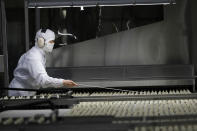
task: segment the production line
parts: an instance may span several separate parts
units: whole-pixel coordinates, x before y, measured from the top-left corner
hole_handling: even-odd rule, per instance
[[[134,29],[129,27],[131,21],[127,21],[127,30],[119,32],[116,23],[112,23],[117,32],[101,37],[96,37],[90,40],[68,45],[65,43],[61,43],[64,47],[56,49],[50,57],[47,67],[47,75],[56,78],[62,78],[66,80],[72,80],[77,83],[77,86],[71,87],[56,87],[42,88],[12,88],[5,86],[0,89],[4,91],[20,91],[25,94],[30,92],[35,94],[30,96],[13,96],[5,95],[0,98],[0,131],[64,131],[62,130],[74,131],[78,130],[85,131],[197,131],[197,101],[195,67],[194,63],[188,63],[183,54],[189,53],[185,50],[185,44],[178,41],[166,41],[169,39],[165,33],[167,29],[162,32],[162,28],[166,28],[166,21],[169,8],[165,8],[166,4],[174,5],[176,0],[158,0],[159,2],[152,0],[134,0],[128,5],[140,5],[159,4],[164,13],[163,17],[165,21],[139,27]],[[68,6],[72,5],[72,9],[80,7],[80,11],[84,11],[81,1],[72,1],[52,0],[48,1],[36,0],[25,0],[25,33],[26,49],[29,49],[29,8],[36,8],[35,14],[36,28],[40,24],[39,17],[40,8],[56,7]],[[103,4],[108,6],[111,2],[117,6],[122,2],[128,2],[123,0],[118,2],[101,0],[99,1],[87,1],[82,4],[89,4],[93,2],[98,10],[98,29],[100,32],[102,14]],[[72,36],[76,41],[80,39],[80,34],[63,33],[58,30],[56,35],[68,36]],[[41,33],[46,33],[47,29],[41,29]],[[175,46],[179,42],[180,51]],[[65,13],[63,7],[60,11]],[[165,41],[160,43],[157,39]],[[177,49],[177,52],[172,49]]]

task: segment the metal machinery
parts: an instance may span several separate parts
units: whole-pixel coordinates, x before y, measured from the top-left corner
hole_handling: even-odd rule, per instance
[[[0,107],[1,111],[0,116],[0,127],[1,131],[12,130],[31,130],[46,130],[50,131],[55,130],[95,130],[138,131],[180,131],[193,131],[197,130],[197,95],[195,92],[195,81],[193,65],[136,65],[123,65],[119,66],[102,66],[49,68],[47,70],[50,76],[66,78],[71,79],[79,83],[80,87],[70,89],[66,88],[54,89],[41,89],[37,90],[31,89],[25,91],[36,91],[38,95],[32,96],[9,97],[7,96],[0,98]],[[174,1],[164,0],[142,0],[120,1],[116,0],[104,1],[73,1],[51,0],[47,2],[43,0],[25,0],[26,36],[26,49],[29,49],[28,28],[28,7],[35,8],[46,7],[56,7],[71,6],[76,7],[80,6],[101,5],[108,5],[125,4],[129,5],[148,4],[161,4],[174,3]]]

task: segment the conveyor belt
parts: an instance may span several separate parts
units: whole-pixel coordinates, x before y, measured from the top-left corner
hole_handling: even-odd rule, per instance
[[[144,90],[144,91],[142,90],[126,92],[121,92],[111,91],[105,92],[107,91],[103,92],[105,91],[90,92],[84,91],[86,92],[75,92],[71,95],[74,96],[113,96],[128,95],[159,95],[174,94],[191,94],[190,90],[186,89],[182,89],[178,90],[179,89],[174,90],[176,89],[172,90],[174,89],[170,90],[161,90],[157,89],[159,90]]]
[[[74,91],[72,96],[68,95],[68,93],[47,93],[33,96],[7,97],[0,98],[0,104],[7,105],[7,109],[18,109],[43,109],[48,108],[52,109],[69,108],[64,116],[67,117],[55,116],[57,117],[49,116],[51,117],[46,117],[42,115],[37,115],[33,117],[25,118],[21,117],[13,118],[9,117],[0,119],[0,129],[5,129],[5,131],[8,129],[12,130],[14,129],[18,130],[22,124],[24,131],[33,131],[32,129],[40,131],[64,130],[66,129],[72,131],[79,129],[83,131],[89,130],[108,131],[134,131],[144,131],[148,130],[152,131],[166,131],[170,130],[175,131],[195,131],[197,128],[197,93],[192,93],[187,89],[169,90],[139,90],[128,92],[118,92],[108,91],[104,92],[92,91]],[[25,106],[19,107],[15,106],[19,104],[19,103],[23,105],[28,104]],[[52,105],[45,103],[46,101],[54,103]],[[33,104],[41,102],[41,104]],[[76,124],[78,125],[76,128]]]
[[[70,116],[105,116],[126,117],[130,117],[134,116],[134,117],[138,116],[142,117],[143,116],[163,116],[184,115],[196,115],[197,113],[197,99],[183,100],[179,99],[181,100],[154,100],[134,101],[109,101],[89,102],[81,102],[73,107],[70,113]]]
[[[127,101],[131,100],[135,101],[140,100],[172,100],[189,99],[195,99],[197,98],[197,94],[195,93],[191,94],[189,94],[183,95],[185,94],[165,95],[132,95],[124,96],[126,95],[120,96],[99,96],[83,97],[75,97],[75,101],[76,100],[83,102],[87,102],[102,101]]]
[[[33,117],[25,118],[22,117],[12,118],[9,117],[0,119],[0,129],[3,131],[7,131],[8,129],[16,131],[20,129],[20,125],[22,125],[24,131],[28,131],[32,129],[40,131],[48,130],[46,131],[60,130],[64,130],[66,129],[70,131],[78,130],[80,128],[81,131],[92,130],[105,131],[129,131],[127,130],[136,131],[143,131],[147,130],[154,131],[170,131],[168,130],[177,131],[195,131],[197,128],[197,98],[191,99],[164,100],[142,100],[138,101],[134,100],[130,101],[108,101],[86,102],[81,102],[73,107],[68,114],[67,117],[53,117],[53,114],[49,117],[45,117],[42,115],[38,115]],[[187,95],[193,95],[192,93]],[[141,96],[146,96],[145,94]],[[115,97],[114,95],[110,97]],[[72,98],[67,98],[68,100]],[[18,101],[19,99],[15,99]]]
[[[7,97],[0,98],[0,103],[4,110],[7,109],[31,109],[60,108],[67,108],[79,102],[90,102],[119,101],[123,101],[121,102],[128,101],[139,101],[158,100],[182,100],[197,99],[197,94],[195,93],[190,93],[187,91],[183,91],[183,94],[179,93],[165,94],[167,93],[162,94],[158,92],[154,92],[149,94],[153,94],[151,95],[145,95],[149,93],[144,94],[139,92],[133,95],[129,93],[121,92],[109,93],[109,92],[105,94],[103,93],[98,93],[101,95],[97,95],[83,96],[85,95],[80,96],[76,96],[72,97],[73,96],[68,96],[68,94],[46,94],[31,96],[24,96],[14,97],[16,96],[9,97],[5,96]]]
[[[117,96],[117,98],[123,97],[125,98],[126,96],[135,98],[140,97],[144,97],[148,98],[152,96],[154,98],[158,97],[157,96],[162,98],[167,97],[165,98],[172,97],[176,98],[178,97],[183,98],[184,96],[190,98],[196,95],[194,94],[196,93],[191,93],[189,89],[173,89],[169,90],[165,89],[167,90],[132,90],[128,92],[110,91],[96,91],[92,90],[86,91],[88,90],[81,92],[83,91],[71,91],[65,90],[67,91],[62,90],[58,90],[59,93],[54,93],[50,92],[32,96],[13,96],[9,97],[7,96],[0,98],[0,100],[19,100],[23,99],[27,100],[38,99],[53,99],[66,98],[70,98],[74,97],[79,98],[98,98],[100,97],[105,98],[102,96],[110,97],[108,98],[115,96],[113,97]]]

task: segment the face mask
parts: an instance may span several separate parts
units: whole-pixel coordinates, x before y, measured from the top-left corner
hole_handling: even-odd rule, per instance
[[[51,43],[47,42],[44,47],[43,50],[46,52],[52,52],[54,45],[54,43]]]

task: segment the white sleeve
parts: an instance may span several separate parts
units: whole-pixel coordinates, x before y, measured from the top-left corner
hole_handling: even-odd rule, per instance
[[[63,79],[53,78],[54,77],[49,77],[44,66],[40,61],[36,60],[31,60],[30,62],[29,60],[27,67],[28,65],[28,68],[29,72],[33,79],[35,79],[36,83],[36,85],[37,85],[44,88],[49,87],[62,87],[63,85]]]

